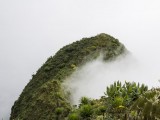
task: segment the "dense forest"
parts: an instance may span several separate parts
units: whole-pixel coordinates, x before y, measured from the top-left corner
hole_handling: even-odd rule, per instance
[[[154,88],[149,91],[147,86],[134,83],[126,82],[122,85],[121,81],[114,82],[114,84],[106,88],[105,94],[99,99],[91,99],[86,96],[81,98],[79,105],[71,105],[70,100],[70,93],[62,87],[62,83],[77,69],[82,66],[86,63],[100,56],[100,54],[103,54],[103,60],[107,62],[116,59],[119,55],[126,54],[127,52],[126,48],[116,39],[109,35],[103,33],[96,36],[88,38],[84,38],[69,45],[65,46],[58,51],[54,56],[49,57],[45,63],[38,70],[36,74],[32,75],[32,78],[29,83],[28,83],[19,97],[15,102],[12,108],[10,120],[119,120],[153,120],[160,119],[160,88]]]

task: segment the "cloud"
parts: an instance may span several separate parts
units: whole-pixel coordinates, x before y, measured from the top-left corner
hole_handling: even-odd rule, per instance
[[[63,46],[85,37],[89,37],[101,33],[107,33],[117,38],[132,52],[134,57],[139,59],[137,60],[145,65],[144,61],[148,61],[149,66],[153,70],[150,74],[156,77],[152,79],[157,79],[157,73],[160,67],[158,61],[160,61],[160,46],[159,48],[160,40],[159,32],[160,26],[160,1],[158,0],[94,0],[66,0],[68,1],[60,0],[29,0],[25,1],[19,0],[0,0],[0,56],[1,54],[0,64],[0,119],[6,115],[5,120],[9,119],[9,114],[11,107],[31,77],[31,76],[45,61],[48,57],[54,54]]]
[[[126,81],[139,83],[142,84],[142,83],[149,86],[149,88],[156,87],[160,84],[158,81],[159,73],[153,75],[152,73],[155,72],[154,70],[156,64],[152,64],[154,67],[152,68],[149,67],[147,62],[144,61],[145,64],[141,64],[141,62],[131,54],[126,54],[128,55],[123,55],[119,57],[114,61],[108,62],[104,62],[101,57],[86,64],[82,67],[81,67],[74,73],[68,78],[64,84],[68,89],[71,93],[71,98],[72,104],[78,104],[80,99],[82,96],[86,96],[92,98],[100,98],[100,96],[103,96],[107,86],[114,83],[114,81],[120,81],[123,83]]]

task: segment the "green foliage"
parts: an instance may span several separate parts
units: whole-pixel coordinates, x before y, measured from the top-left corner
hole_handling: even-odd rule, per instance
[[[86,97],[82,97],[80,100],[80,102],[81,104],[79,105],[83,105],[90,104],[91,100],[90,99]]]
[[[93,113],[92,106],[90,105],[82,105],[80,108],[79,113],[80,111],[80,116],[84,119],[89,119]]]
[[[77,113],[72,113],[68,116],[68,120],[80,120],[79,114]]]
[[[64,92],[61,87],[61,84],[65,78],[69,76],[79,67],[85,63],[96,58],[102,53],[104,54],[104,58],[105,60],[109,60],[113,59],[122,53],[125,52],[125,47],[116,39],[109,35],[105,34],[100,34],[96,36],[89,38],[84,38],[69,45],[65,46],[58,51],[55,55],[48,58],[47,60],[37,72],[34,76],[33,74],[31,80],[24,89],[22,93],[12,108],[10,120],[17,119],[27,119],[32,120],[39,119],[37,120],[52,119],[57,119],[55,111],[57,107],[64,108],[63,115],[61,119],[64,119],[69,113],[71,107],[67,99],[68,98],[64,93]]]
[[[106,34],[102,33],[94,37],[88,38],[84,38],[80,41],[77,41],[60,49],[55,55],[48,58],[47,60],[32,78],[31,80],[24,89],[22,93],[12,108],[10,120],[15,120],[155,120],[160,119],[160,89],[154,89],[148,90],[147,86],[143,84],[140,86],[139,84],[127,82],[123,85],[118,81],[113,84],[106,89],[105,96],[103,96],[99,99],[94,100],[86,97],[81,97],[80,103],[78,107],[71,107],[69,100],[69,94],[66,94],[66,91],[61,86],[66,77],[70,76],[73,72],[87,62],[95,59],[102,53],[104,57],[103,59],[108,61],[115,59],[119,55],[125,52],[125,47],[116,39]]]
[[[30,119],[30,120],[41,119],[43,120],[44,118],[47,119],[56,119],[59,114],[59,112],[63,110],[62,115],[60,116],[62,119],[66,117],[69,113],[71,109],[71,107],[68,100],[67,100],[60,83],[59,81],[52,80],[54,81],[49,81],[41,86],[36,93],[34,93],[32,97],[28,100],[32,100],[32,101],[31,105],[26,104],[23,106],[21,108],[25,114],[17,114],[18,118],[24,119],[28,119],[28,115]],[[13,110],[18,110],[15,108],[11,111],[15,112],[17,112]],[[25,105],[27,105],[27,110],[25,106]]]
[[[78,108],[73,108],[71,115],[73,114],[73,119],[74,117],[74,113],[76,116],[75,120],[76,119],[81,120],[155,120],[160,118],[159,112],[160,110],[160,89],[157,89],[147,90],[147,85],[146,87],[143,83],[141,86],[139,84],[127,82],[126,81],[124,85],[123,86],[121,82],[118,81],[108,87],[107,86],[106,96],[103,96],[99,99],[93,100],[95,99],[89,99],[86,97],[82,97],[80,100],[80,104]],[[71,116],[68,116],[68,120],[69,118]]]
[[[149,89],[148,88],[148,87],[143,84],[140,87],[139,84],[137,86],[136,83],[124,82],[126,83],[122,86],[121,82],[117,81],[118,82],[113,82],[115,83],[109,86],[111,87],[107,87],[107,91],[105,93],[106,97],[107,95],[110,103],[111,102],[112,105],[116,107],[120,106],[121,105],[125,106],[127,107],[131,105],[133,101],[135,101],[138,97],[138,96],[142,94]]]
[[[158,89],[152,89],[146,92],[139,97],[132,106],[131,109],[132,110],[136,112],[137,114],[137,115],[136,119],[141,118],[139,119],[146,120],[153,120],[160,119],[160,89],[156,88]]]
[[[104,114],[106,111],[106,107],[105,106],[101,106],[97,109],[99,109],[100,114]]]
[[[119,96],[117,97],[115,97],[113,101],[113,107],[117,108],[123,105],[124,101],[124,98]]]
[[[123,86],[121,82],[117,81],[118,82],[113,82],[115,83],[109,86],[111,87],[107,87],[105,94],[107,96],[107,100],[106,103],[108,107],[107,112],[108,110],[108,114],[109,112],[112,117],[113,114],[115,119],[115,117],[119,118],[121,116],[121,119],[125,119],[126,116],[123,116],[119,114],[129,115],[128,114],[130,113],[128,113],[130,105],[132,105],[135,100],[139,98],[138,97],[146,91],[148,90],[147,86],[143,85],[143,83],[140,87],[140,85],[133,82],[134,83],[127,82],[126,81],[124,85]]]
[[[64,108],[60,107],[58,108],[56,108],[55,111],[56,115],[61,115],[63,112]]]

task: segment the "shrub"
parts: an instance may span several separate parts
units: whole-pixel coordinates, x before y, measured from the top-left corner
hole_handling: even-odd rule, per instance
[[[82,107],[81,105],[80,111],[80,115],[83,119],[88,118],[90,118],[93,113],[92,106],[90,105],[83,105]]]
[[[68,116],[68,120],[80,120],[80,118],[78,114],[79,113],[72,113]]]

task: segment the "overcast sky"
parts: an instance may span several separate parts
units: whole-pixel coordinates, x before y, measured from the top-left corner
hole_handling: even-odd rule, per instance
[[[62,47],[67,44],[71,43],[84,37],[89,37],[101,33],[107,33],[117,38],[138,58],[143,61],[145,60],[151,63],[156,63],[155,71],[160,70],[160,66],[158,63],[160,60],[160,12],[160,0],[0,0],[0,56],[1,54],[0,63],[0,119],[3,118],[7,120],[10,113],[11,107],[25,86],[31,78],[31,76],[46,60],[49,56],[53,55]]]

